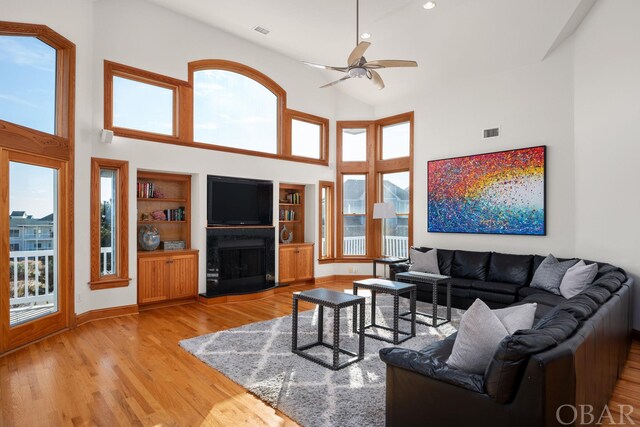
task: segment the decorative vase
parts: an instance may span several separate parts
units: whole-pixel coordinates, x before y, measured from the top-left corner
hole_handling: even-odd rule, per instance
[[[145,225],[140,228],[138,235],[138,241],[142,249],[148,251],[153,251],[157,249],[160,244],[160,235],[158,230],[155,226],[151,225]]]
[[[281,243],[285,244],[290,243],[293,239],[293,232],[289,230],[284,224],[280,232],[280,239]]]

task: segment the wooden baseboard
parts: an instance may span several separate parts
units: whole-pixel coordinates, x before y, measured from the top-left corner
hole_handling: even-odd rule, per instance
[[[173,306],[194,303],[198,301],[198,297],[192,296],[194,297],[188,297],[180,299],[176,299],[164,301],[157,302],[141,305],[139,307],[139,311],[145,311],[160,308]]]
[[[634,340],[640,342],[640,331],[638,330],[632,329],[632,340]]]
[[[133,305],[123,306],[103,309],[93,310],[77,315],[76,316],[76,327],[86,323],[97,320],[102,319],[122,316],[136,314],[140,313],[139,312],[137,303]]]

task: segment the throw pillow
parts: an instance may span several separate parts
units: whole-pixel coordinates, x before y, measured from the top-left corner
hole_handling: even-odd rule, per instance
[[[411,247],[410,255],[411,263],[409,267],[409,271],[415,271],[436,274],[440,274],[438,264],[437,249],[432,249],[426,252],[422,252]]]
[[[537,307],[537,303],[527,303],[529,304],[524,304],[493,310],[494,313],[503,324],[509,334],[511,335],[519,330],[531,329],[533,325]]]
[[[486,368],[503,338],[509,335],[507,330],[500,320],[488,306],[478,298],[470,307],[461,318],[459,329],[447,365],[469,373],[484,374]]]
[[[560,262],[550,253],[542,262],[535,272],[529,287],[542,289],[557,295],[561,295],[559,288],[563,278],[568,269],[577,263],[578,261],[574,259],[566,261]]]
[[[583,259],[576,264],[568,269],[561,282],[559,289],[562,296],[568,299],[576,295],[588,287],[593,282],[598,271],[598,267],[596,263],[586,265]]]

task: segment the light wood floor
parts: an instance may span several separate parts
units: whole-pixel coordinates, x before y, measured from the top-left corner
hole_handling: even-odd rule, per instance
[[[0,358],[0,426],[85,425],[117,426],[137,425],[194,426],[206,425],[237,426],[283,426],[296,425],[290,419],[261,402],[243,389],[180,348],[177,343],[183,339],[289,314],[291,310],[291,290],[261,300],[221,304],[207,307],[196,303],[147,311],[140,314],[96,321],[47,339],[16,352]],[[634,420],[640,424],[640,344],[635,341],[629,361],[612,399],[612,405],[633,404],[638,410]],[[350,284],[335,284],[324,286],[336,289],[350,289]],[[304,304],[301,309],[311,309],[312,305]]]

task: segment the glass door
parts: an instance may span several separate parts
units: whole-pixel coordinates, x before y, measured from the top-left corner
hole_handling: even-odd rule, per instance
[[[56,160],[6,151],[2,151],[2,181],[7,184],[2,186],[2,195],[0,205],[5,220],[2,224],[3,229],[2,260],[2,340],[4,351],[11,349],[66,327],[68,323],[66,297],[68,284],[60,278],[69,277],[60,270],[66,268],[60,260],[68,257],[68,245],[62,245],[66,239],[66,212],[59,196],[65,192],[63,186],[66,163]]]

